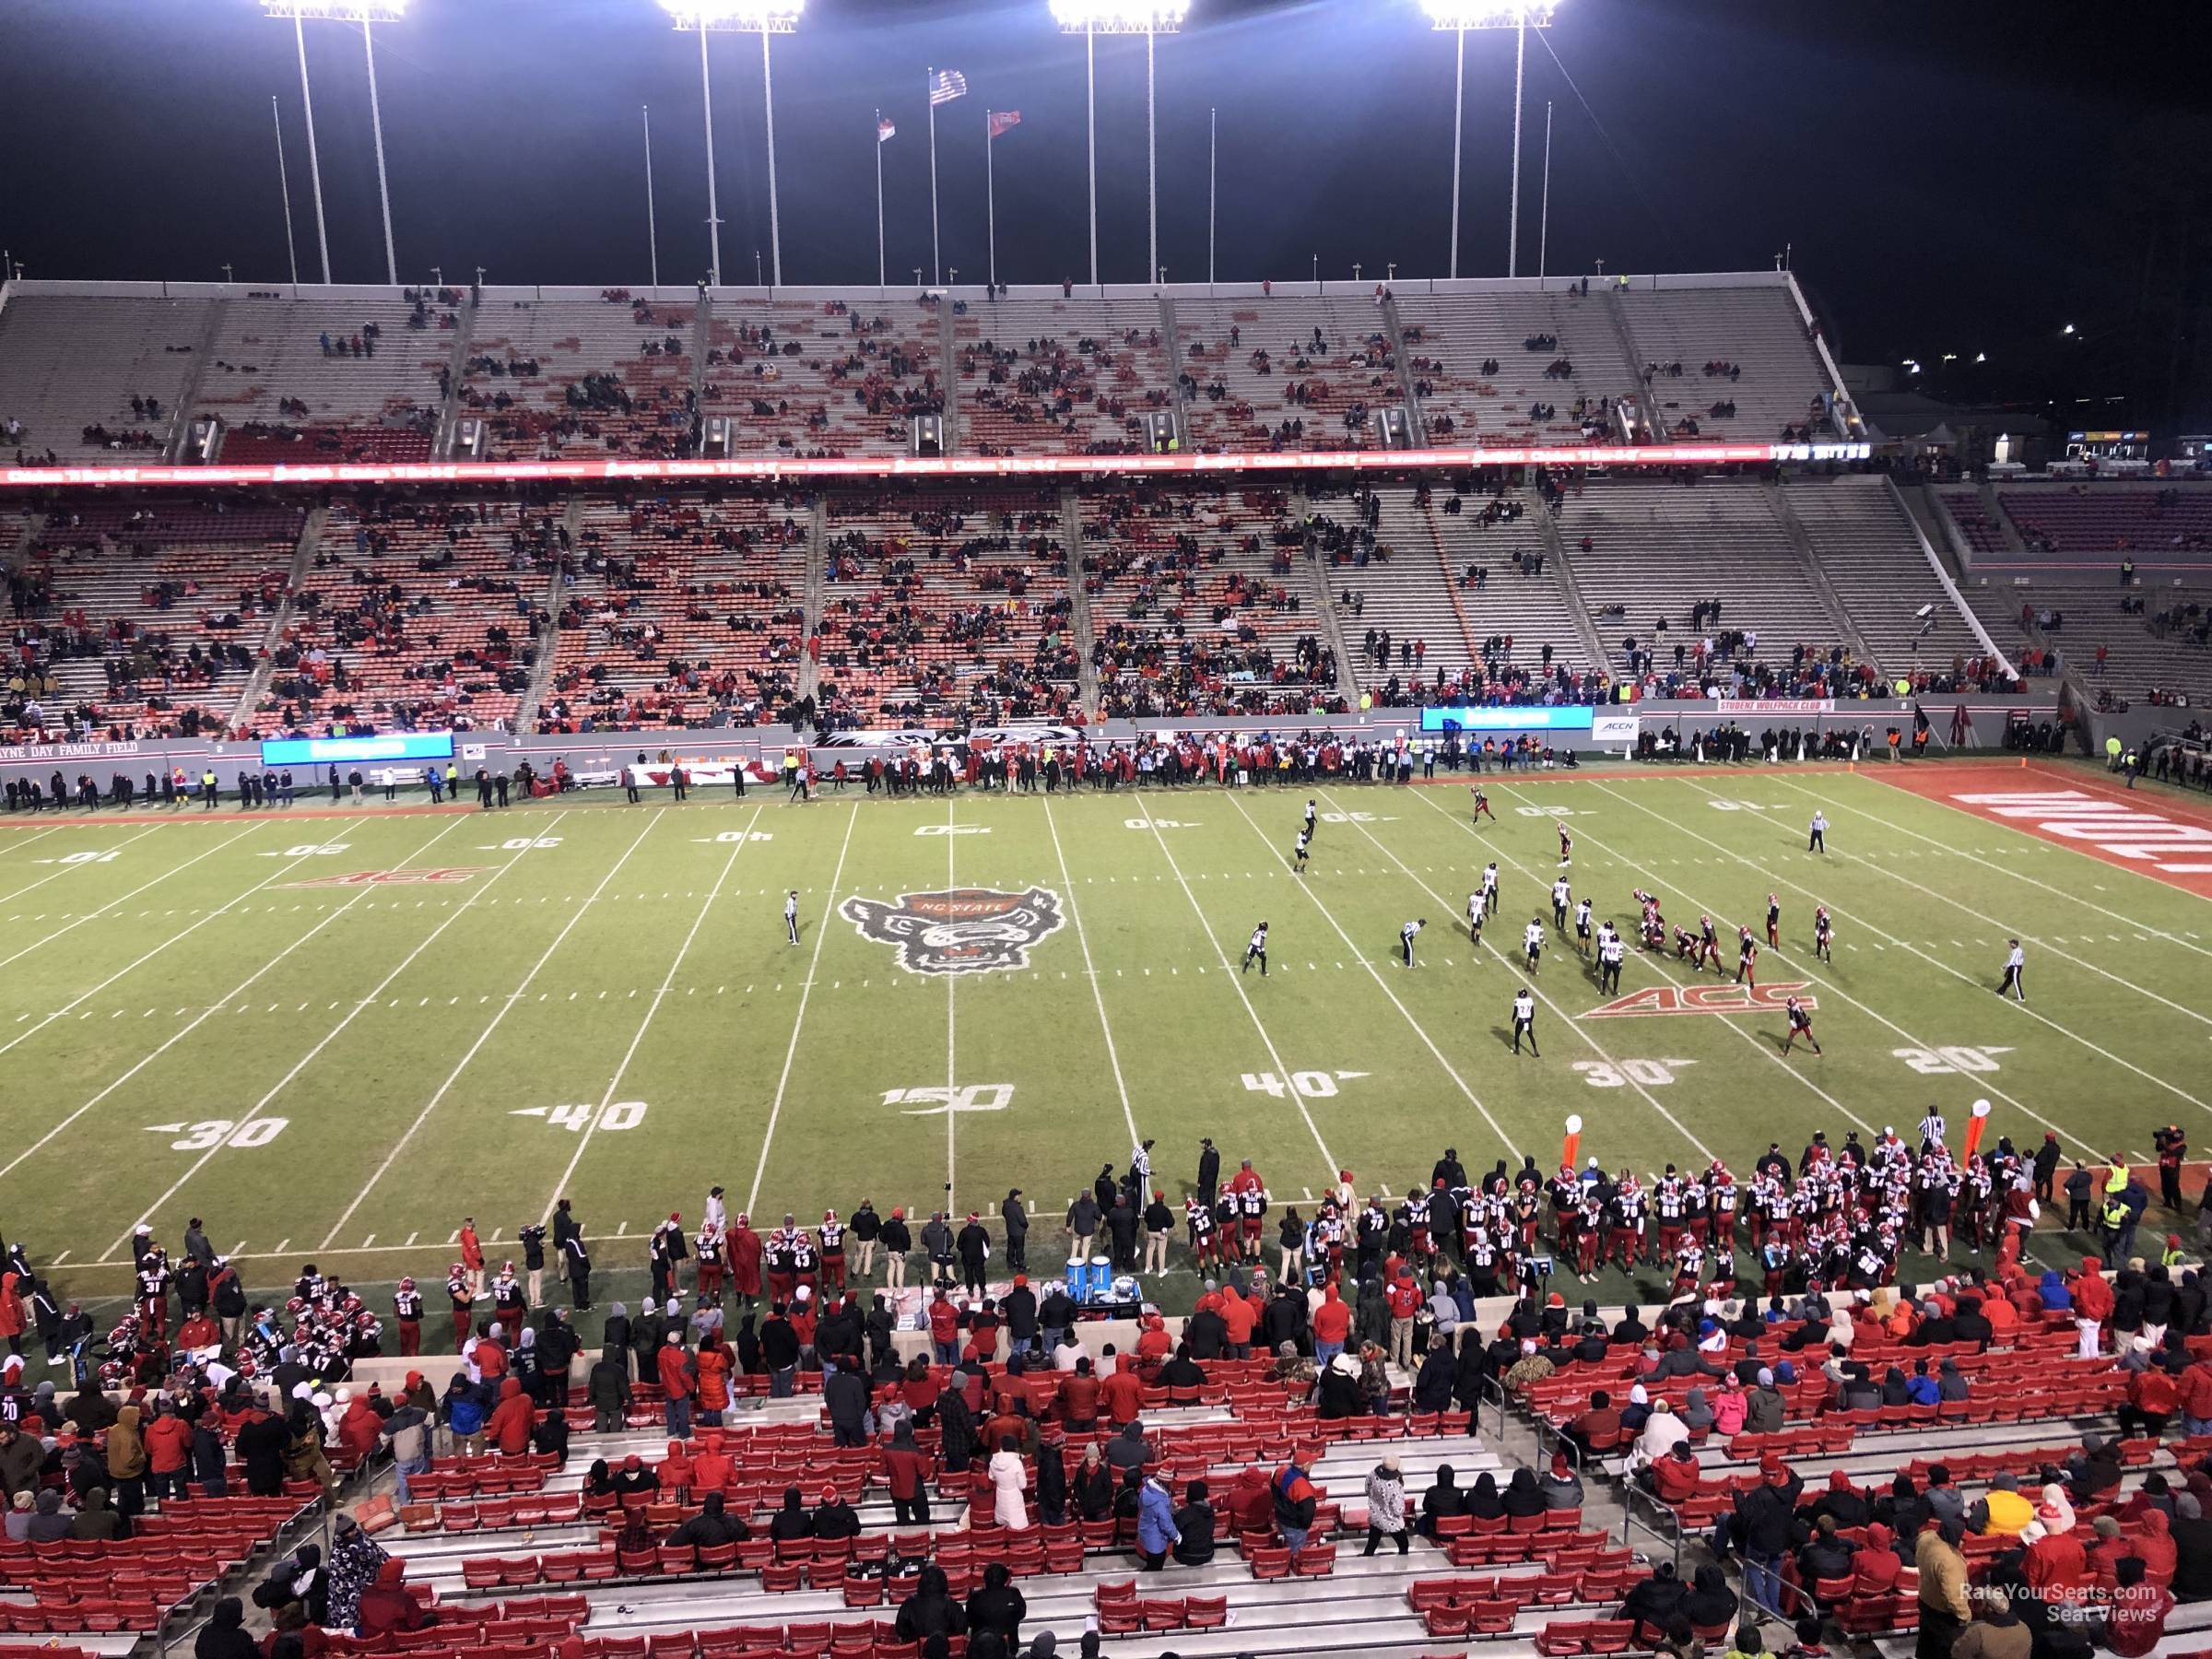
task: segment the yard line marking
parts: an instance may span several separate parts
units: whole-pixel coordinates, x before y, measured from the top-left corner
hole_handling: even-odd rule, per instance
[[[1043,812],[1065,884],[1069,889],[1068,912],[1075,924],[1087,977],[1090,982],[1113,1077],[1133,1147],[1143,1140],[1137,1127],[1118,1057],[1118,1053],[1088,946],[1085,926],[1074,901],[1072,875],[1066,861],[1048,795],[1045,800]]]
[[[474,902],[474,893],[413,947],[406,958],[391,971],[365,1000],[356,1005],[281,1077],[241,1120],[256,1117],[319,1056],[342,1032],[449,927],[463,917]],[[147,1224],[158,1209],[171,1200],[224,1148],[220,1141],[202,1154],[173,1184],[141,1215],[137,1224]],[[513,867],[526,849],[517,850],[477,890],[484,891]],[[323,1243],[326,1249],[338,1230],[335,1229]],[[455,818],[447,828],[468,820]],[[121,1239],[110,1250],[121,1249]],[[353,1214],[350,1207],[341,1223]]]
[[[64,1265],[72,1252],[68,1249],[65,1249],[53,1259],[51,1265],[57,1268]]]
[[[751,843],[749,833],[765,806],[756,806],[752,816],[732,850],[638,1026],[626,1052],[604,1092],[599,1110],[585,1126],[573,1155],[549,1195],[540,1225],[549,1225],[559,1199],[574,1175],[600,1123],[683,963],[739,854]]]
[[[2198,1108],[2212,1112],[2212,1105],[2093,1042],[2026,1005],[2005,999],[2005,1006],[2044,1025],[2063,1036]],[[1645,807],[1601,782],[1595,787],[1676,828],[1682,833],[1730,853],[1735,861],[1808,898],[1816,897],[1808,888],[1771,873],[1747,855],[1741,854]],[[1862,916],[1855,916],[1832,902],[1829,908],[1838,915],[1850,916],[1871,934],[1878,934],[1902,949],[1920,958],[1942,972],[1987,993],[1992,988],[1908,942],[1887,933]]]
[[[1564,1028],[1574,1034],[1605,1061],[1614,1065],[1614,1058],[1576,1018],[1567,1013],[1519,963],[1487,939],[1484,946],[1497,956],[1501,963],[1520,976],[1532,993],[1550,1009]],[[1623,1072],[1623,1077],[1654,1112],[1710,1159],[1713,1153],[1641,1084]],[[1389,857],[1449,914],[1456,908],[1452,900],[1413,874],[1395,852],[1381,841],[1364,823],[1353,819],[1353,825]],[[1541,883],[1542,877],[1498,848],[1468,826],[1459,824],[1455,817],[1423,795],[1417,797],[1494,852],[1500,853],[1505,862]],[[1335,806],[1334,795],[1327,795]]]
[[[418,1232],[410,1232],[405,1248],[413,1248],[418,1236]]]
[[[1332,1175],[1343,1168],[1329,1149],[1288,1069],[1243,988],[1241,974],[1232,971],[1229,959],[1189,884],[1181,870],[1153,816],[1149,801],[1144,801],[1140,792],[1132,792],[1141,803],[1151,831],[1179,885],[1183,891],[1231,985],[1251,1019],[1274,1065],[1276,1075],[1284,1079]]]
[[[2212,951],[2189,944],[2178,935],[2158,928],[2150,924],[2110,911],[2063,888],[1986,860],[1971,859],[1975,863],[2004,875],[2011,876],[2046,892],[2073,900],[2109,920],[2148,930],[2152,935],[2200,955],[2212,956]],[[2001,922],[1998,917],[1972,910],[1939,891],[1923,887],[1891,871],[1880,870],[1878,865],[1872,865],[1878,871],[1986,923],[2003,927],[2006,934],[2045,948],[2063,942],[2063,937],[2054,935],[2040,938],[2013,924]],[[2195,1009],[2168,1000],[2092,963],[2062,951],[2053,950],[2053,954],[2136,993],[2207,1024],[2212,1024],[2212,1020]],[[1890,831],[1924,840],[1932,840],[1877,814],[1839,805],[1838,811],[1860,810],[1863,815]],[[1823,806],[1829,805],[1821,797],[1793,784],[1787,786]],[[1854,853],[1843,852],[1841,856],[1863,863],[1867,862]],[[2093,942],[2093,935],[2084,935],[2083,943]],[[2122,935],[2107,935],[2113,941],[2122,942]],[[1961,849],[1948,849],[1967,857]]]
[[[62,826],[56,825],[19,839],[10,837],[6,846],[0,846],[0,858],[57,832]]]
[[[371,889],[363,888],[355,900],[346,901],[253,971],[218,1004],[210,1006],[78,1108],[53,1125],[47,1132],[0,1169],[1,1180],[181,1041],[228,1006],[229,997],[239,994],[343,914]],[[466,820],[455,819],[406,856],[408,861],[420,856],[460,822]]]
[[[181,872],[225,849],[260,828],[260,824],[251,824],[224,841],[91,912],[80,915],[44,937],[26,946],[0,960],[0,968],[5,968],[20,958],[42,947],[55,939]],[[152,828],[119,844],[119,849],[154,832]]]
[[[761,1152],[746,1207],[748,1213],[756,1205],[796,1052],[814,975],[841,890],[841,874],[858,811],[858,802],[853,803],[840,853],[817,932],[814,958],[799,1002],[787,1051],[765,1129]],[[754,987],[748,983],[745,994],[749,994]]]
[[[327,1248],[411,1142],[532,982],[665,813],[665,807],[657,807],[631,843],[609,868],[591,895],[571,913],[557,935],[525,974],[512,995],[500,1001],[488,1022],[444,1081],[438,1088],[326,1235],[323,1247]],[[470,907],[465,902],[429,937],[433,939]],[[512,868],[523,853],[520,850],[492,878],[493,882]]]
[[[377,1235],[372,1232],[365,1237],[359,1249],[367,1250],[373,1245]]]
[[[955,1214],[956,1147],[956,1128],[958,1113],[950,1105],[957,1090],[957,1048],[956,994],[959,974],[946,974],[947,994],[947,1109],[946,1112],[947,1179],[945,1185],[945,1213]],[[958,843],[956,797],[947,800],[947,832],[946,838],[947,855],[947,889],[958,889],[955,869],[955,851]]]

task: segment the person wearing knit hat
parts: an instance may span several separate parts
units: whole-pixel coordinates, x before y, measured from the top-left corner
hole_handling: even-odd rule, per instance
[[[970,1211],[965,1223],[954,1240],[954,1251],[959,1261],[964,1287],[972,1295],[980,1297],[985,1290],[984,1268],[991,1249],[989,1236],[981,1224],[980,1212]]]
[[[1537,1481],[1547,1512],[1578,1511],[1583,1507],[1584,1494],[1583,1486],[1565,1451],[1554,1451],[1547,1472]]]

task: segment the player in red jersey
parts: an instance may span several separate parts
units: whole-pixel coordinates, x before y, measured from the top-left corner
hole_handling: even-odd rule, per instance
[[[1748,982],[1755,990],[1758,945],[1748,926],[1741,926],[1739,930],[1739,965],[1735,982],[1739,984]]]
[[[1572,841],[1563,823],[1556,826],[1559,842],[1559,865],[1562,868],[1568,866],[1571,863]]]
[[[1470,790],[1473,800],[1472,821],[1477,823],[1487,815],[1495,822],[1496,815],[1488,801],[1485,789],[1479,785],[1471,785]]]
[[[1793,995],[1787,998],[1786,1004],[1789,1030],[1783,1046],[1783,1053],[1787,1054],[1797,1039],[1802,1036],[1816,1055],[1821,1054],[1820,1046],[1812,1035],[1810,1012],[1806,1009],[1798,998]]]

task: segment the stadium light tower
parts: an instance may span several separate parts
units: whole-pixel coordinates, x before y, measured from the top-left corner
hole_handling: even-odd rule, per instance
[[[772,35],[794,32],[805,0],[661,0],[678,30],[699,32],[707,147],[712,245],[711,280],[717,287],[720,281],[719,227],[713,158],[711,87],[708,76],[707,35],[711,32],[759,33],[761,41],[771,233],[771,276],[774,286],[782,285],[771,46]]]
[[[1087,143],[1088,161],[1090,282],[1095,287],[1099,284],[1095,98],[1095,36],[1100,33],[1145,35],[1147,53],[1147,194],[1149,236],[1148,273],[1158,272],[1155,41],[1158,34],[1178,32],[1188,9],[1187,0],[1052,0],[1051,11],[1063,32],[1085,36],[1087,81]]]
[[[1455,33],[1456,49],[1450,276],[1457,276],[1461,187],[1461,151],[1463,128],[1465,36],[1471,30],[1514,29],[1516,36],[1516,62],[1509,241],[1509,276],[1517,275],[1518,229],[1523,94],[1526,29],[1548,28],[1559,0],[1422,0],[1435,30]]]
[[[304,20],[311,18],[359,23],[362,29],[379,184],[388,284],[397,286],[395,253],[373,52],[372,24],[398,20],[405,14],[406,0],[262,0],[266,16],[293,20],[299,58],[324,283],[332,282],[304,41]]]

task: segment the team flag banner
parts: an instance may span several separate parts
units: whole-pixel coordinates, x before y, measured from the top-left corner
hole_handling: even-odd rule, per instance
[[[889,141],[895,135],[896,128],[892,120],[879,116],[877,124],[877,135],[879,144]]]
[[[989,116],[988,137],[993,140],[1021,123],[1021,113],[1018,111],[994,112]]]
[[[966,95],[969,89],[964,75],[956,70],[936,71],[930,78],[928,100],[933,106],[945,104]]]

